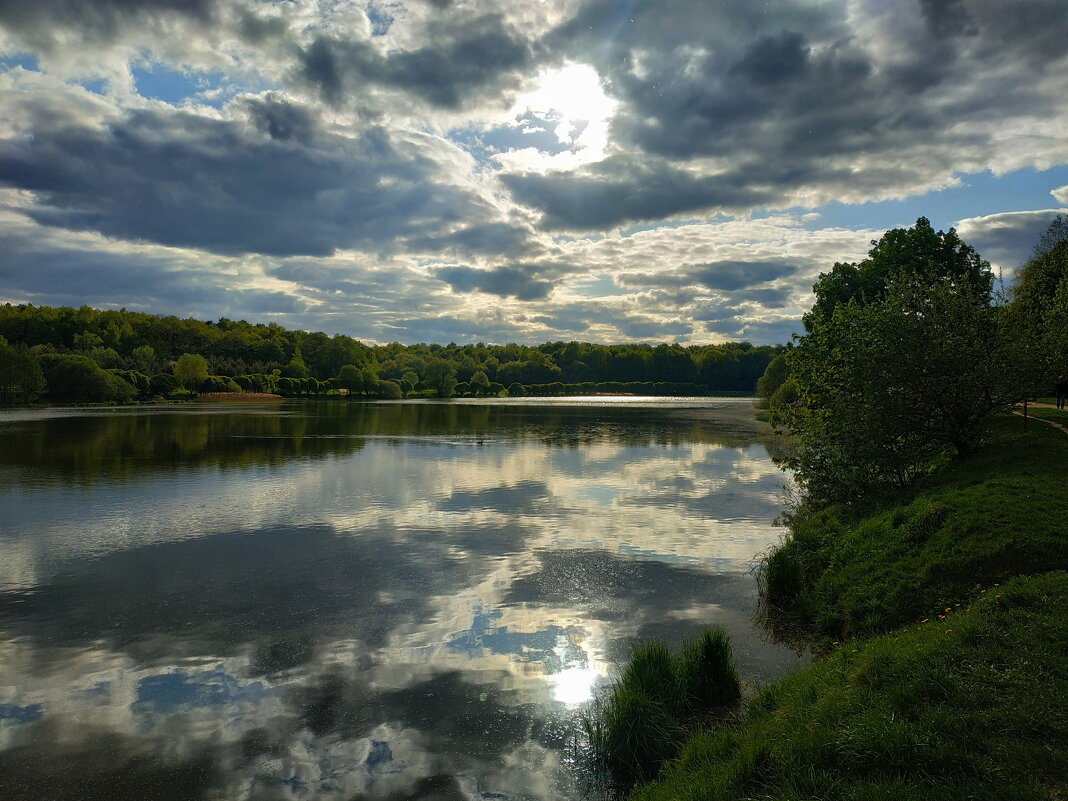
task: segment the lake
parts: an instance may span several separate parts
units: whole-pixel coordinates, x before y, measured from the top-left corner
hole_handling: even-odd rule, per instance
[[[663,638],[674,645],[711,623],[729,630],[744,679],[751,685],[785,673],[803,658],[768,639],[755,625],[754,557],[782,536],[772,521],[782,510],[784,477],[767,453],[773,444],[747,400],[624,398],[428,402],[242,404],[0,411],[0,767],[4,798],[195,799],[565,799],[581,797],[583,781],[574,760],[578,713],[640,638]]]

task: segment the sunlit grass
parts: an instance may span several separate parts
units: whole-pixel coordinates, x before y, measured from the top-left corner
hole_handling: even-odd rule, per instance
[[[1068,776],[1068,621],[1062,612],[1068,602],[1068,575],[1062,572],[982,588],[971,606],[952,607],[945,620],[922,618],[880,637],[840,641],[828,658],[772,684],[749,702],[745,721],[695,735],[655,783],[637,789],[630,797],[636,801],[751,799],[871,801],[877,799],[948,801],[970,799],[1058,799]]]
[[[1019,575],[1037,574],[1054,569],[1068,569],[1068,436],[1041,423],[1024,429],[1019,417],[998,421],[991,433],[992,441],[972,459],[954,463],[905,495],[872,499],[866,511],[852,512],[835,506],[797,523],[782,547],[767,554],[757,575],[767,601],[813,627],[815,635],[825,641],[881,631],[970,598],[976,585],[988,585]]]

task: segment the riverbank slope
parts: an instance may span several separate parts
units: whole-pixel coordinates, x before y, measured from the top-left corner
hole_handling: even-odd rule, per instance
[[[988,443],[974,458],[954,462],[910,491],[873,500],[862,510],[827,509],[795,523],[788,539],[767,562],[768,593],[827,650],[827,657],[762,689],[735,724],[694,736],[656,782],[634,791],[632,799],[660,799],[1052,799],[1064,797],[1068,774],[1068,624],[1063,613],[1068,600],[1068,437],[1051,427],[1032,423],[1027,432],[1018,418],[997,420]]]

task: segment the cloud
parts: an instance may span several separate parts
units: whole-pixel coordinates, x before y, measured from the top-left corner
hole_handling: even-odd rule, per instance
[[[955,226],[961,238],[974,248],[995,267],[1010,273],[1029,259],[1037,242],[1052,220],[1060,214],[1068,213],[1068,208],[1027,211],[1006,212],[963,219]]]
[[[776,1],[760,15],[734,1],[700,9],[688,0],[631,3],[623,20],[612,3],[590,2],[555,32],[557,47],[591,53],[613,97],[621,101],[611,130],[618,155],[584,170],[566,174],[504,176],[519,201],[543,212],[545,226],[583,230],[704,210],[736,212],[741,208],[811,206],[833,199],[855,202],[921,193],[950,183],[955,173],[994,161],[1006,169],[1032,164],[1051,164],[1068,157],[1068,148],[1053,139],[1065,116],[1057,75],[1065,53],[1050,46],[1046,34],[1026,29],[1039,20],[1044,31],[1054,18],[1068,26],[1068,6],[1036,0],[1011,8],[991,2],[966,2],[948,12],[925,4],[926,14],[890,16],[884,7],[862,0],[819,5]],[[999,122],[1008,113],[1032,124],[1007,131]],[[1038,38],[1044,58],[1035,64],[1031,39]],[[1006,50],[1020,56],[1014,68],[1004,69]],[[1018,12],[1029,24],[1010,18]]]
[[[872,201],[913,198],[957,184],[969,173],[1056,168],[1068,163],[1063,38],[1068,6],[1058,0],[960,0],[889,5],[879,0],[774,0],[756,5],[746,0],[635,0],[370,2],[167,0],[12,0],[0,9],[0,190],[7,213],[36,221],[33,241],[12,233],[4,299],[118,305],[187,314],[236,314],[375,339],[536,341],[569,336],[604,341],[678,337],[690,342],[778,335],[809,306],[811,282],[835,261],[861,258],[871,238],[922,213],[938,218],[939,194],[909,219],[870,223],[876,210],[851,216],[877,231],[841,229],[836,209]],[[1011,266],[1029,254],[1030,222],[996,220],[1011,202],[984,197],[973,223],[979,249],[998,265]],[[1052,196],[1068,204],[1068,188],[1058,187]]]
[[[436,19],[429,43],[415,49],[384,52],[370,39],[344,39],[322,35],[316,37],[298,56],[297,77],[317,89],[330,104],[339,105],[364,95],[370,86],[400,91],[441,108],[457,110],[468,100],[487,91],[498,93],[519,86],[519,71],[529,66],[534,56],[531,43],[510,27],[500,14],[474,15],[462,12]]]
[[[303,254],[328,255],[341,248],[393,249],[404,237],[423,237],[468,220],[478,221],[496,212],[471,189],[450,184],[444,168],[436,161],[435,144],[418,135],[403,138],[382,128],[368,127],[350,138],[323,129],[313,110],[276,97],[256,98],[239,103],[248,119],[225,119],[164,107],[126,112],[105,127],[80,120],[53,121],[62,115],[58,96],[32,110],[32,136],[11,137],[0,143],[0,184],[37,193],[37,202],[25,212],[42,224],[68,229],[97,231],[110,236],[225,253]]]
[[[1050,194],[1054,197],[1054,199],[1063,204],[1068,204],[1068,184],[1055,189],[1051,190]]]
[[[504,297],[512,297],[522,301],[530,301],[544,299],[551,293],[556,282],[538,276],[542,269],[535,265],[521,265],[499,267],[488,270],[480,270],[465,266],[455,266],[436,268],[431,274],[447,283],[457,292],[466,292],[479,291]]]
[[[638,285],[674,287],[699,285],[716,290],[739,290],[765,283],[794,274],[797,270],[796,264],[784,262],[764,261],[722,261],[698,265],[693,265],[668,273],[651,274],[641,273],[622,273],[619,278],[621,285]]]

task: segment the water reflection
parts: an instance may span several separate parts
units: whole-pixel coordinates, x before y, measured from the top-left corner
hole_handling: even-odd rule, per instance
[[[781,475],[770,461],[745,402],[610,405],[336,404],[75,412],[0,416],[0,770],[13,797],[190,798],[569,798],[577,792],[564,747],[579,709],[637,639],[656,635],[676,642],[710,621],[732,631],[743,670],[750,680],[779,674],[798,658],[754,634],[755,591],[748,571],[753,555],[775,539]]]

